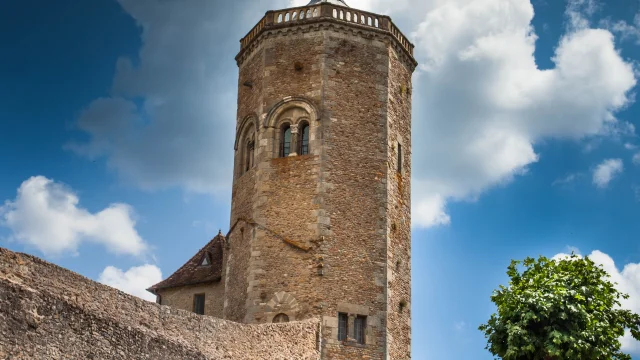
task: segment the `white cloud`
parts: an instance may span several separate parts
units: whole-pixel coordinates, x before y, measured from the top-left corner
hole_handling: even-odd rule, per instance
[[[465,330],[468,326],[468,324],[464,321],[456,321],[454,324],[454,328],[457,332],[461,332]]]
[[[640,153],[636,153],[633,157],[632,160],[634,164],[639,165],[640,165]]]
[[[583,176],[583,174],[579,173],[572,173],[560,178],[556,179],[552,184],[552,186],[559,186],[568,185],[572,183],[578,179],[579,178]]]
[[[93,242],[104,246],[108,251],[119,254],[142,255],[148,247],[136,231],[134,213],[131,207],[125,204],[116,203],[94,214],[79,206],[79,198],[72,190],[43,176],[35,176],[23,182],[19,188],[15,200],[6,202],[0,209],[0,225],[9,228],[12,232],[10,239],[38,249],[46,255],[59,255],[66,252],[75,253],[82,242]]]
[[[640,314],[640,263],[629,263],[620,271],[616,266],[612,258],[608,255],[600,251],[596,250],[587,256],[598,265],[602,265],[603,269],[611,276],[610,281],[617,284],[616,287],[619,291],[630,296],[627,300],[622,299],[621,304],[623,308],[634,312]],[[628,331],[622,340],[622,350],[631,353],[640,354],[640,343],[631,337]],[[560,259],[568,255],[566,254],[558,254],[552,259]]]
[[[623,172],[624,169],[622,159],[606,159],[596,167],[593,172],[593,182],[597,187],[602,188],[606,188],[613,179]]]
[[[623,20],[612,21],[611,19],[606,19],[602,20],[600,25],[611,30],[613,32],[619,35],[621,40],[632,40],[639,44],[640,44],[640,13],[637,13],[634,18],[632,23],[628,23]]]
[[[589,255],[589,258],[597,264],[602,264],[604,268],[611,276],[611,281],[617,284],[617,289],[622,292],[630,295],[629,299],[621,301],[622,307],[630,310],[636,313],[640,314],[640,264],[632,263],[625,265],[621,272],[619,271],[611,257],[606,254],[596,250]],[[640,343],[631,337],[628,331],[622,341],[622,349],[627,352],[640,354]]]
[[[608,31],[580,26],[564,35],[555,51],[553,69],[539,70],[534,57],[536,36],[531,25],[534,12],[531,3],[525,0],[451,0],[430,10],[415,32],[417,58],[423,65],[414,93],[414,174],[413,220],[417,226],[447,224],[446,205],[449,201],[473,198],[495,185],[504,184],[523,172],[540,157],[533,149],[536,143],[547,138],[580,138],[607,133],[618,127],[626,127],[615,119],[614,112],[629,104],[628,92],[636,83],[632,66],[624,61],[615,49],[612,34]]]
[[[124,292],[141,298],[150,301],[155,301],[155,296],[145,290],[163,279],[161,271],[157,266],[148,264],[138,267],[133,267],[125,272],[115,267],[111,266],[106,267],[100,275],[98,281],[104,284],[118,289]]]
[[[569,0],[567,3],[567,8],[565,14],[568,19],[568,26],[569,30],[576,30],[588,28],[590,25],[589,17],[593,15],[598,10],[600,6],[598,2],[594,0]]]
[[[238,41],[266,9],[267,4],[245,1],[220,2],[207,0],[178,1],[174,0],[118,0],[123,8],[142,28],[142,46],[137,58],[122,57],[118,60],[110,97],[96,99],[85,107],[77,122],[78,129],[89,134],[89,142],[73,141],[66,147],[87,158],[105,157],[109,167],[118,173],[123,180],[141,188],[150,190],[177,186],[192,192],[222,194],[228,191],[231,184],[236,106],[237,72],[233,58],[239,49]]]
[[[637,145],[630,143],[625,143],[624,145],[625,149],[629,150],[633,150],[637,149]]]

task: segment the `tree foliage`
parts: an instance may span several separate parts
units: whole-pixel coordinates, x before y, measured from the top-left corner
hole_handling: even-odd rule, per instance
[[[640,316],[621,308],[620,299],[628,299],[628,295],[618,291],[610,280],[607,272],[588,258],[582,258],[573,254],[569,259],[555,260],[542,257],[538,259],[528,258],[523,261],[512,261],[506,274],[510,277],[509,287],[500,286],[490,298],[497,305],[497,314],[492,315],[487,323],[479,327],[487,339],[487,349],[495,356],[505,360],[589,360],[618,359],[631,360],[630,356],[621,352],[620,338],[624,335],[625,329],[629,329],[635,339],[640,340]]]

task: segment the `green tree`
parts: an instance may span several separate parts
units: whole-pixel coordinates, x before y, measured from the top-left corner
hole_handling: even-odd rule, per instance
[[[640,315],[621,308],[620,299],[628,299],[628,295],[618,291],[605,270],[589,259],[572,254],[569,259],[555,260],[542,257],[538,259],[528,258],[523,261],[512,261],[506,274],[510,277],[509,287],[501,286],[490,297],[497,307],[497,314],[492,315],[487,323],[479,327],[487,339],[487,349],[495,356],[505,360],[599,360],[620,359],[631,360],[630,356],[621,352],[620,338],[624,335],[625,329],[629,329],[635,339],[640,340]]]

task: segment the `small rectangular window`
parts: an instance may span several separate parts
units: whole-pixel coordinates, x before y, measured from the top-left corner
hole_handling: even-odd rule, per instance
[[[356,341],[360,344],[365,344],[366,322],[366,316],[358,316],[355,318],[354,325],[354,336]]]
[[[397,163],[397,172],[401,173],[403,164],[402,163],[402,145],[399,143],[398,142],[397,149],[397,156],[398,154]]]
[[[345,313],[339,313],[338,316],[338,341],[342,341],[346,340],[347,336],[348,322],[348,315]]]
[[[156,303],[158,304],[162,304],[162,297],[161,295],[157,295],[156,299]]]
[[[205,294],[197,294],[195,295],[194,296],[194,313],[201,315],[204,315],[205,305]]]

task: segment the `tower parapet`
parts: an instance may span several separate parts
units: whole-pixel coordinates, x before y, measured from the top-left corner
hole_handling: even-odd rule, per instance
[[[414,46],[392,21],[390,17],[351,8],[345,5],[341,5],[328,2],[321,2],[313,1],[305,6],[268,11],[258,23],[240,41],[240,51],[236,58],[239,63],[246,58],[246,53],[251,51],[254,42],[262,35],[270,31],[285,29],[289,27],[304,24],[324,23],[328,22],[343,25],[353,26],[355,29],[362,28],[392,37],[415,65],[418,65],[413,58],[414,54]]]

